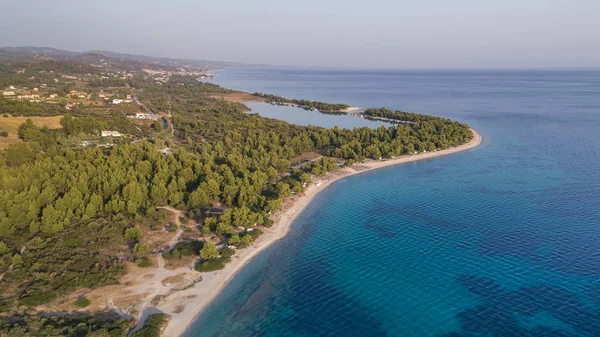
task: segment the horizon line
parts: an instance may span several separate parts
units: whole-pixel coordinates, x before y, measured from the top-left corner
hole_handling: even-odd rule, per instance
[[[388,67],[352,66],[343,67],[335,66],[303,65],[293,65],[260,63],[247,63],[238,61],[222,60],[214,60],[198,58],[163,56],[158,56],[135,53],[117,51],[102,49],[92,49],[80,51],[76,51],[54,47],[46,46],[20,45],[22,46],[0,46],[0,48],[44,48],[53,49],[66,52],[83,54],[90,53],[99,53],[106,52],[131,56],[137,56],[161,59],[166,59],[184,61],[200,61],[220,63],[230,63],[238,65],[233,67],[257,67],[290,68],[318,69],[337,70],[372,71],[552,71],[567,71],[600,70],[600,65],[562,65],[540,66],[502,66],[492,67],[488,66],[476,67],[416,67],[412,68],[402,67]]]

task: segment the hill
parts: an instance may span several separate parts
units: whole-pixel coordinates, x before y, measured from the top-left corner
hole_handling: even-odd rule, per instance
[[[218,61],[203,60],[170,58],[162,57],[154,57],[139,55],[120,53],[109,51],[94,50],[81,52],[73,52],[54,48],[46,47],[22,46],[24,47],[0,47],[0,59],[6,58],[11,59],[15,59],[23,57],[38,57],[59,58],[69,57],[67,58],[79,57],[83,59],[92,55],[102,55],[106,58],[111,58],[149,63],[156,63],[175,66],[180,65],[189,65],[210,68],[220,68],[236,66],[242,66],[238,63]]]

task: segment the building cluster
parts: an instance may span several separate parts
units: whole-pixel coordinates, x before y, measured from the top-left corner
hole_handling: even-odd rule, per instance
[[[18,94],[17,99],[22,100],[35,100],[40,98],[40,95],[38,94],[32,94],[30,95],[19,95]]]
[[[197,69],[191,70],[183,68],[178,68],[174,71],[170,70],[156,70],[144,68],[145,69],[141,69],[146,73],[150,75],[169,76],[175,75],[190,76],[196,76],[200,77],[203,76],[208,77],[212,77],[212,75],[204,71],[196,70]]]
[[[8,98],[22,100],[28,100],[32,102],[39,102],[40,95],[38,94],[26,94],[18,95],[13,91],[5,91],[1,94],[4,98]]]
[[[86,93],[86,92],[79,91],[75,90],[71,90],[70,93],[71,96],[75,96],[81,99],[90,99],[91,95]]]
[[[212,75],[206,71],[195,69],[178,68],[175,70],[157,70],[144,68],[143,71],[147,74],[151,76],[156,83],[165,83],[169,81],[170,77],[174,75],[189,76],[194,76],[200,78],[212,78]]]
[[[0,90],[1,96],[6,99],[21,100],[28,100],[31,102],[39,102],[44,101],[50,104],[59,104],[58,99],[62,97],[59,94],[55,93],[50,94],[47,92],[48,88],[46,84],[41,84],[39,88],[34,88],[30,90],[28,87],[15,88],[15,86],[10,86],[4,91]],[[114,103],[112,104],[130,103],[135,101],[131,94],[127,94],[125,99],[111,99],[115,94],[105,92],[101,89],[98,94],[98,98],[104,101]],[[92,100],[92,94],[79,90],[71,90],[64,96],[68,99],[76,98],[77,99]],[[66,110],[70,110],[80,102],[69,101],[65,106]]]
[[[97,78],[105,80],[106,79],[130,79],[134,77],[134,74],[125,72],[121,72],[101,72],[99,77]],[[90,76],[92,76],[91,73]]]
[[[127,94],[125,99],[114,99],[112,100],[112,104],[130,103],[132,103],[134,100],[131,94]]]

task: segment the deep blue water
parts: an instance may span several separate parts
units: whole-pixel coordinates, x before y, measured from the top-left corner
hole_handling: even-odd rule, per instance
[[[585,71],[439,72],[330,71],[286,68],[272,69],[245,68],[221,70],[214,81],[227,87],[367,107],[389,107],[444,116],[469,123],[484,136],[483,146],[462,153],[378,170],[340,180],[321,193],[296,220],[289,235],[260,254],[235,277],[213,304],[198,317],[186,336],[600,336],[600,72]]]

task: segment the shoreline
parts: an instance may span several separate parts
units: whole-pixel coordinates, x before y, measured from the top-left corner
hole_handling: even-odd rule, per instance
[[[473,139],[467,143],[459,146],[435,152],[420,153],[415,155],[407,155],[383,161],[369,161],[333,171],[321,177],[314,177],[314,181],[309,185],[301,196],[295,198],[287,207],[278,212],[273,226],[264,230],[264,234],[245,249],[240,249],[229,264],[223,269],[215,272],[201,273],[203,279],[192,288],[175,292],[169,295],[164,302],[157,306],[159,310],[171,316],[163,336],[181,336],[190,326],[204,309],[210,305],[234,276],[251,260],[259,253],[276,241],[282,238],[289,232],[291,225],[298,215],[309,205],[312,199],[332,183],[346,177],[394,165],[438,157],[468,150],[476,147],[482,143],[482,136],[473,129],[471,129],[474,135]],[[183,306],[183,310],[177,310]],[[182,268],[189,272],[187,268]]]

